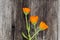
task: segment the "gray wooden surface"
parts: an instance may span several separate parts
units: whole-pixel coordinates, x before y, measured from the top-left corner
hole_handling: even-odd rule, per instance
[[[60,40],[60,0],[58,0],[58,40]]]
[[[12,29],[11,29],[12,27],[11,22],[12,24],[11,19],[12,21],[11,17],[12,19],[12,13],[11,15],[12,9],[12,4],[11,0],[0,0],[0,40],[12,40],[12,36],[11,33]]]
[[[22,37],[21,32],[23,31],[24,32],[26,33],[26,29],[25,29],[25,19],[24,19],[25,17],[24,17],[24,14],[23,14],[22,9],[23,7],[28,7],[31,8],[31,12],[30,15],[28,15],[28,18],[30,15],[38,15],[39,16],[39,22],[38,22],[38,25],[40,21],[42,21],[42,20],[45,21],[48,24],[49,27],[48,30],[46,30],[46,31],[42,32],[39,33],[39,35],[38,35],[38,40],[57,40],[58,27],[60,24],[58,25],[58,23],[60,23],[59,20],[60,19],[60,12],[58,12],[58,5],[59,3],[58,3],[59,2],[58,0],[0,0],[0,40],[26,40]],[[15,28],[14,31],[12,32],[12,27]],[[57,13],[59,16],[57,16]],[[58,38],[60,37],[58,34],[59,37]],[[58,26],[57,25],[58,25]],[[60,28],[60,27],[59,27]],[[60,40],[60,39],[59,39]]]
[[[38,15],[40,19],[39,20],[39,21],[43,21],[42,20],[46,22],[47,23],[49,27],[47,31],[43,32],[40,32],[38,38],[38,40],[57,40],[57,34],[58,30],[57,32],[58,28],[57,30],[58,26],[57,27],[58,23],[58,19],[57,17],[58,9],[58,0],[21,0],[17,1],[17,17],[15,31],[15,40],[26,40],[22,38],[21,32],[24,31],[26,34],[25,26],[25,22],[24,15],[22,11],[22,8],[25,7],[30,7],[31,9],[31,14],[29,15]],[[38,21],[38,23],[39,23],[39,22]]]

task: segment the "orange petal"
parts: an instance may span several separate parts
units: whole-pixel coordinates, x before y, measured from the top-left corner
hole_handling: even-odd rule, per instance
[[[41,29],[45,30],[49,28],[48,27],[45,22],[41,21],[40,26],[39,24],[40,29]]]
[[[25,13],[26,15],[29,14],[30,10],[30,8],[23,8],[24,15]]]
[[[30,16],[30,21],[32,24],[36,24],[38,20],[38,16]]]

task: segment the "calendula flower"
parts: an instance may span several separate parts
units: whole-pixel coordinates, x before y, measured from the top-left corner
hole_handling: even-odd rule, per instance
[[[30,16],[30,21],[33,25],[37,23],[38,19],[38,16]]]
[[[46,23],[42,21],[41,22],[39,26],[41,30],[45,30],[49,28],[48,27]]]
[[[25,15],[28,15],[30,11],[30,8],[23,8],[23,11]]]

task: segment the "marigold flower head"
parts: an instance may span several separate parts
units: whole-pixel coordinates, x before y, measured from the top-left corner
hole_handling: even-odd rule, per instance
[[[30,16],[30,21],[33,25],[37,23],[38,19],[38,16]]]
[[[23,8],[23,11],[25,15],[28,15],[30,11],[30,8]]]
[[[45,22],[41,21],[40,25],[39,26],[41,30],[45,30],[49,28],[48,27]]]

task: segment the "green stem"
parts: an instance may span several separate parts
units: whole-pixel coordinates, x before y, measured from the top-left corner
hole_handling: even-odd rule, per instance
[[[36,33],[36,25],[34,25],[34,30]]]
[[[28,22],[27,15],[25,15],[26,21],[26,26],[28,33],[28,40],[31,40],[31,38],[29,29],[30,25],[29,27]]]
[[[28,22],[27,15],[25,15],[26,21],[26,28],[28,32]]]
[[[32,36],[31,40],[32,39],[39,33],[40,29]]]
[[[26,21],[26,27],[28,25],[27,16],[28,15],[25,15]]]
[[[34,24],[34,31],[36,34],[36,24]],[[35,40],[37,40],[37,34],[35,37]]]

